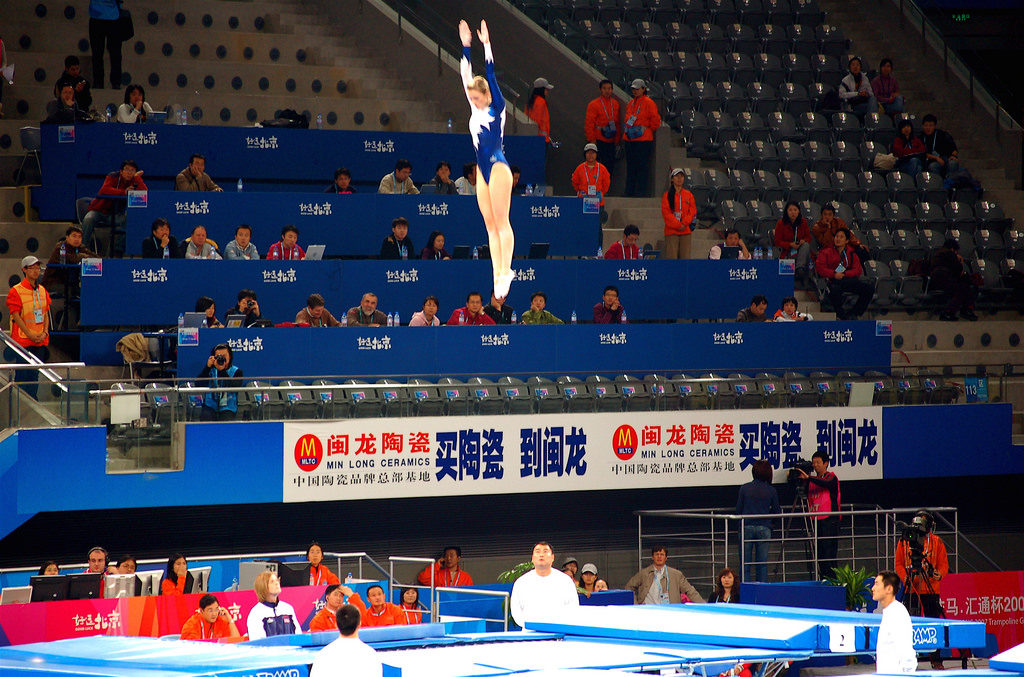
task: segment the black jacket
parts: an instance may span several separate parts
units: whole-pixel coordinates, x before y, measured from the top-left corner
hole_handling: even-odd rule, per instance
[[[143,241],[142,248],[142,258],[163,259],[163,249],[155,239],[151,236]],[[169,254],[169,258],[184,258],[179,244],[174,236],[170,234],[168,244]]]
[[[953,138],[949,133],[941,129],[936,128],[932,135],[928,136],[922,133],[920,137],[926,148],[928,154],[937,155],[943,158],[949,158],[953,153],[959,150]]]
[[[62,73],[56,82],[54,88],[54,96],[59,99],[61,89],[64,85],[69,84],[74,88],[80,83],[85,83],[84,89],[75,92],[75,99],[78,107],[84,110],[90,110],[93,100],[89,83],[82,75],[72,77],[66,73]]]
[[[394,235],[390,235],[382,242],[379,259],[383,259],[398,260],[402,259],[400,245],[404,245],[406,249],[406,255],[407,259],[411,259],[416,258],[416,252],[412,241],[408,234],[402,241],[396,241]]]

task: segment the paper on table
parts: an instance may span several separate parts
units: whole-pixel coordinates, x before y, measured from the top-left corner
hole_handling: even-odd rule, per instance
[[[5,67],[0,68],[0,74],[9,84],[14,85],[14,66],[15,65],[11,64]]]

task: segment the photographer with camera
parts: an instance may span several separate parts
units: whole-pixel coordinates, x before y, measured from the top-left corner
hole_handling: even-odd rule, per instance
[[[212,349],[205,368],[199,373],[198,378],[204,380],[199,384],[210,388],[231,387],[241,387],[243,371],[234,365],[232,349],[227,344],[221,343]],[[229,392],[213,392],[205,394],[200,417],[201,421],[232,421],[237,417],[238,392]]]
[[[257,322],[263,319],[261,314],[256,292],[250,289],[243,289],[238,292],[237,313],[244,315],[243,327],[251,327]]]
[[[837,513],[840,508],[840,490],[838,477],[828,469],[829,457],[827,453],[819,450],[813,454],[811,464],[816,476],[811,476],[802,468],[796,467],[801,481],[807,481],[808,511],[816,513]],[[821,514],[814,517],[817,523],[816,536],[819,577],[825,579],[837,564],[837,557],[840,515]]]
[[[895,570],[904,583],[904,600],[911,613],[934,618],[945,617],[939,600],[940,582],[949,572],[947,550],[943,540],[934,533],[934,519],[930,513],[922,510],[917,513],[909,525],[897,523],[903,530],[895,551]],[[940,652],[935,650],[930,658],[933,669],[943,669]]]

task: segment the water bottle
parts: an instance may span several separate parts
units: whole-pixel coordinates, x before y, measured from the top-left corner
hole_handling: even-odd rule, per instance
[[[401,326],[400,317],[398,312],[394,312],[394,324],[393,326],[397,327]]]
[[[406,260],[408,259],[408,250],[407,248],[403,246],[400,251],[401,251],[401,260],[405,261]]]
[[[353,581],[353,575],[350,571],[346,576],[345,580],[345,584],[348,585],[352,583]]]
[[[465,325],[466,323],[466,319],[465,312],[461,311],[460,310],[459,319],[459,325]]]
[[[453,117],[449,116],[447,120],[447,132],[449,133],[453,133],[454,128],[454,124]]]
[[[387,317],[387,321],[386,325],[389,327],[393,327],[394,325],[394,318],[392,313],[388,313]]]
[[[472,259],[474,260],[478,260],[479,256],[478,247],[474,246],[472,250]]]
[[[237,181],[236,188],[236,192],[240,192],[239,193],[243,192],[244,187],[243,185],[243,181],[241,177],[239,177]]]
[[[279,249],[275,248],[272,252],[271,258],[275,260],[279,259],[280,257],[280,253]]]
[[[183,108],[180,112],[180,125],[188,125],[188,114],[187,109]]]
[[[105,108],[105,112],[106,122],[109,122],[108,123],[112,121],[112,113],[110,108],[109,106]]]
[[[625,310],[623,308],[620,318],[620,323],[625,324],[627,324],[627,315]]]
[[[763,257],[763,252],[762,247],[759,246],[755,248],[755,249],[753,257],[755,259],[762,259]]]
[[[347,313],[345,313],[340,320],[340,323],[342,327],[346,327],[347,325]]]
[[[511,317],[511,324],[517,324],[518,320],[518,318],[517,313],[513,310]]]
[[[162,258],[165,259],[169,259],[170,255],[169,246],[165,245],[163,248],[163,254]]]
[[[59,255],[61,264],[67,264],[67,255],[66,242],[62,241],[60,245],[60,251]]]
[[[575,310],[573,310],[571,314],[570,323],[574,325],[577,324],[577,315]]]
[[[769,246],[771,247],[766,248],[765,257],[765,258],[769,259],[773,259],[774,257],[774,247]]]
[[[318,112],[316,116],[316,127],[318,130],[323,128],[323,118],[322,113]]]
[[[533,196],[533,192],[534,190],[532,184],[528,184],[526,185],[525,194],[527,196]]]
[[[179,313],[177,324],[178,328],[180,329],[184,327],[184,313]]]
[[[239,581],[237,577],[234,577],[231,586],[227,588],[227,591],[237,591],[238,587]]]
[[[603,257],[603,247],[599,246],[597,250],[596,258],[598,259],[602,259]]]

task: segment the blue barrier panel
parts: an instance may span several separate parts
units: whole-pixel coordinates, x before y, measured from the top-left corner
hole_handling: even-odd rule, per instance
[[[173,233],[181,242],[190,235],[194,226],[202,225],[222,249],[234,236],[236,226],[245,223],[253,227],[253,242],[264,257],[271,244],[279,240],[282,225],[294,223],[300,230],[299,245],[324,244],[327,256],[379,256],[382,240],[391,234],[391,222],[400,215],[410,220],[410,235],[416,248],[409,257],[417,259],[431,231],[440,230],[446,235],[446,248],[450,253],[456,245],[476,246],[487,244],[487,233],[474,196],[398,195],[363,194],[349,195],[315,195],[308,193],[191,193],[149,190],[147,207],[129,207],[127,213],[127,253],[140,256],[144,239],[150,237],[152,222],[158,217],[168,218]],[[598,214],[582,214],[582,201],[574,197],[548,198],[515,198],[511,204],[510,219],[516,234],[515,255],[526,256],[533,242],[549,242],[551,256],[593,256],[600,226]]]
[[[114,124],[42,125],[42,187],[37,194],[42,220],[75,219],[75,197],[96,194],[103,176],[117,169],[123,159],[134,159],[143,170],[150,189],[169,188],[175,175],[185,167],[192,152],[206,155],[208,172],[225,190],[233,190],[238,177],[244,180],[246,190],[312,190],[318,193],[331,182],[335,167],[349,167],[355,182],[376,184],[382,176],[394,169],[395,161],[403,157],[413,163],[413,180],[419,185],[432,179],[437,161],[449,160],[458,176],[462,165],[476,158],[469,134],[340,131],[211,126],[131,125]],[[507,158],[522,169],[522,183],[544,183],[544,141],[539,136],[506,136],[504,147]]]
[[[248,377],[393,376],[432,374],[436,375],[581,372],[602,374],[641,370],[645,372],[807,370],[839,364],[854,370],[890,368],[890,337],[876,335],[874,322],[811,322],[803,323],[619,325],[612,328],[596,325],[416,328],[411,327],[314,329],[308,328],[230,329],[200,330],[199,346],[178,348],[179,375],[199,374],[213,346],[224,341],[233,347],[236,363]],[[836,342],[836,333],[849,339]],[[782,349],[799,345],[799,350]]]
[[[82,277],[82,323],[87,326],[173,325],[181,312],[194,310],[195,299],[205,295],[215,299],[218,317],[222,318],[236,303],[238,290],[249,287],[257,292],[262,314],[276,323],[293,320],[311,292],[321,293],[336,318],[358,303],[363,293],[371,291],[378,295],[378,308],[386,313],[398,311],[406,324],[428,294],[440,298],[439,319],[446,322],[454,309],[464,305],[467,292],[477,290],[489,301],[492,269],[488,261],[249,261],[137,260],[104,259],[101,275]],[[634,321],[685,318],[730,319],[758,293],[766,294],[771,308],[792,292],[792,276],[780,274],[775,261],[726,262],[701,260],[621,262],[600,260],[515,260],[513,267],[518,276],[508,300],[520,315],[529,308],[529,295],[540,289],[548,293],[548,310],[568,323],[574,309],[580,322],[592,322],[592,306],[600,301],[605,285],[616,285],[629,319]]]

